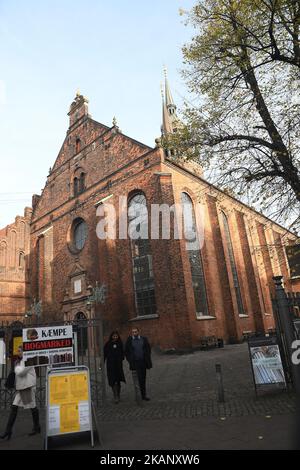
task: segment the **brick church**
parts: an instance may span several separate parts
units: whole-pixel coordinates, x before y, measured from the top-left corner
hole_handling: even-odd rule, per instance
[[[173,150],[165,151],[157,138],[154,149],[123,134],[115,122],[109,127],[96,121],[89,115],[87,98],[78,93],[69,109],[69,128],[41,195],[33,195],[32,209],[27,208],[23,217],[17,217],[15,223],[0,231],[0,318],[11,322],[24,319],[24,315],[34,300],[42,304],[42,316],[46,319],[86,319],[94,316],[94,310],[88,299],[91,286],[104,283],[107,287],[107,300],[101,308],[106,335],[117,328],[125,338],[131,326],[138,326],[153,344],[163,349],[189,349],[198,345],[201,337],[213,335],[227,342],[239,341],[245,333],[267,331],[274,328],[271,299],[274,275],[283,274],[286,290],[296,290],[296,285],[290,274],[284,247],[294,242],[295,238],[293,234],[205,180],[200,164],[175,157]],[[124,237],[99,239],[96,232],[98,222],[97,209],[107,199],[120,216],[120,196],[125,200],[129,218],[142,206],[149,208],[153,204],[182,205],[189,215],[193,226],[198,227],[198,212],[195,207],[201,206],[204,221],[203,246],[192,247],[186,239],[131,239]],[[163,107],[162,135],[174,132],[179,124],[175,105],[166,79]]]

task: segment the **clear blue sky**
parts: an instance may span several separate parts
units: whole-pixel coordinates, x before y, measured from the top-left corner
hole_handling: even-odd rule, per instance
[[[31,205],[31,193],[39,193],[44,185],[49,167],[53,165],[68,128],[68,108],[78,88],[90,100],[89,111],[93,118],[110,126],[115,114],[119,126],[124,133],[150,145],[154,145],[154,139],[160,135],[161,113],[160,83],[163,77],[162,68],[166,64],[174,98],[180,108],[182,97],[189,97],[180,73],[182,66],[182,45],[191,38],[193,30],[183,24],[183,18],[179,16],[179,7],[189,11],[196,0],[116,0],[112,1],[96,0],[0,0],[0,149],[1,177],[0,200],[0,227],[12,222],[17,214],[22,214],[25,205]]]

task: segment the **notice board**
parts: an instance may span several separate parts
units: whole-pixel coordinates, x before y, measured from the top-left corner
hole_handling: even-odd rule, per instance
[[[286,386],[285,374],[277,339],[274,335],[273,337],[255,337],[248,340],[249,351],[255,387],[258,386],[263,385],[282,384]]]
[[[49,369],[47,376],[46,431],[46,442],[48,437],[68,434],[73,433],[78,433],[90,431],[92,446],[94,445],[93,438],[93,429],[91,405],[90,382],[89,371],[87,367],[83,366],[66,367],[55,369]]]
[[[26,366],[40,366],[60,364],[73,362],[73,330],[71,325],[59,325],[59,326],[23,328],[23,358]]]

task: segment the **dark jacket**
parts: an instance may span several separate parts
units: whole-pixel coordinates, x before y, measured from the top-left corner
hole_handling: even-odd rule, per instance
[[[108,381],[111,387],[117,382],[125,382],[125,379],[123,370],[124,350],[122,341],[112,342],[114,341],[108,341],[104,347],[104,360],[106,361]]]
[[[134,354],[132,343],[132,336],[129,336],[126,342],[125,349],[125,355],[130,367],[130,370],[135,370],[135,363],[133,354]],[[143,336],[140,337],[143,339],[144,366],[145,364],[146,369],[148,369],[152,368],[151,352],[151,348],[147,338]]]

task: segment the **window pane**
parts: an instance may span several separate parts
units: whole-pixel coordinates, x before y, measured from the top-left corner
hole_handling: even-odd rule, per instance
[[[78,195],[78,178],[76,178],[78,177],[74,178],[74,194],[75,196]]]
[[[79,250],[80,250],[84,247],[86,239],[87,239],[88,232],[86,223],[83,221],[81,221],[75,226],[74,231],[74,241],[75,247]]]
[[[156,307],[154,281],[152,265],[152,257],[149,239],[139,238],[135,240],[131,240],[131,250],[133,266],[133,276],[136,307],[138,316],[150,315],[156,313]],[[128,206],[129,233],[133,233],[130,230],[130,224],[134,225],[134,220],[139,216],[139,226],[136,227],[136,231],[147,234],[147,227],[148,221],[146,210],[146,199],[144,195],[139,193],[130,200]],[[145,232],[143,228],[146,228]]]
[[[227,247],[230,263],[233,279],[236,296],[237,299],[238,309],[239,314],[243,314],[245,313],[242,300],[238,276],[235,260],[230,232],[228,221],[227,217],[223,211],[222,213],[223,221],[225,233],[225,235]]]
[[[183,209],[183,219],[184,232],[186,240],[186,247],[190,265],[196,310],[196,316],[204,316],[209,315],[206,286],[201,253],[199,249],[192,249],[194,245],[195,239],[197,239],[196,222],[193,204],[191,199],[186,193],[182,193],[181,198]]]

